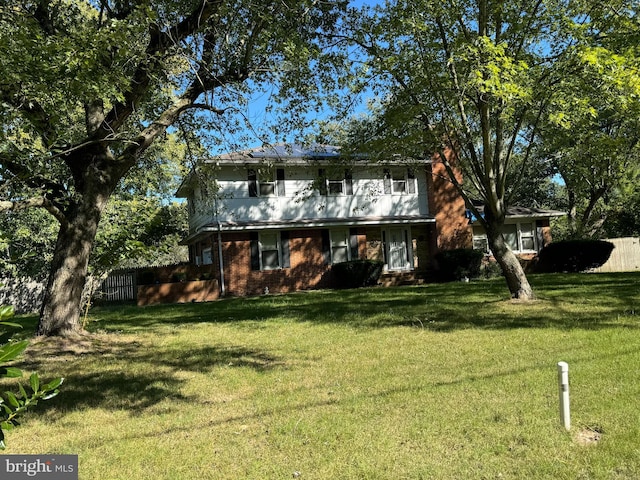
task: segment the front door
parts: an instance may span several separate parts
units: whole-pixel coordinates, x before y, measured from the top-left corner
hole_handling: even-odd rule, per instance
[[[391,228],[389,231],[388,254],[388,270],[405,270],[411,268],[408,260],[409,256],[409,252],[407,242],[407,233],[405,228]]]

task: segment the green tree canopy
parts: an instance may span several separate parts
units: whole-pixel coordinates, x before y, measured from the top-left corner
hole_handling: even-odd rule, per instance
[[[0,126],[0,211],[12,211],[35,206],[45,208],[60,224],[38,330],[38,334],[63,335],[78,330],[79,306],[90,254],[101,217],[111,195],[132,170],[158,160],[156,149],[173,129],[185,136],[197,135],[207,147],[234,137],[246,125],[240,112],[255,90],[272,88],[284,99],[290,125],[303,118],[301,104],[308,102],[320,91],[319,80],[335,78],[325,68],[314,71],[312,67],[330,65],[321,61],[322,34],[334,29],[344,2],[237,0],[165,0],[143,1],[95,0],[45,0],[36,2],[22,1],[0,4]]]
[[[345,43],[359,46],[366,58],[359,73],[379,98],[371,117],[363,121],[353,136],[354,144],[368,145],[369,151],[382,155],[399,154],[420,158],[435,152],[448,170],[449,178],[458,188],[470,209],[474,210],[474,198],[484,203],[484,216],[476,214],[486,231],[492,253],[502,268],[512,296],[531,299],[533,293],[519,263],[505,243],[501,232],[508,206],[517,192],[516,186],[529,170],[544,127],[552,120],[573,117],[575,107],[565,88],[571,82],[594,82],[591,90],[576,96],[596,95],[598,81],[603,81],[616,59],[607,59],[604,51],[595,51],[591,44],[596,23],[606,24],[616,15],[635,23],[635,10],[623,8],[624,2],[549,0],[514,2],[502,0],[464,0],[460,1],[398,0],[353,16]],[[589,80],[584,75],[590,61],[599,75]],[[610,30],[616,42],[622,42],[616,26]],[[455,175],[458,167],[464,174],[462,183]]]

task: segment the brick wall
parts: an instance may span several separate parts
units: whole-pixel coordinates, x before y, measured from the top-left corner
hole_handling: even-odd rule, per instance
[[[428,202],[430,211],[436,218],[436,235],[432,237],[432,247],[434,255],[437,251],[461,248],[472,248],[472,231],[467,218],[465,217],[466,207],[464,201],[451,181],[445,167],[437,156],[434,156],[433,161],[427,168]],[[462,182],[462,172],[456,171],[457,181]]]
[[[330,285],[330,266],[324,264],[322,254],[322,238],[320,230],[292,230],[290,234],[290,267],[272,270],[251,270],[251,259],[250,235],[246,233],[238,233],[224,234],[222,243],[223,251],[226,294],[233,296],[258,295],[265,293],[265,288],[271,293],[281,293],[295,291],[304,289],[325,288]]]

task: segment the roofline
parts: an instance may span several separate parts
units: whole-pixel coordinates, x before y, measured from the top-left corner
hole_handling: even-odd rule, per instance
[[[356,217],[341,219],[300,219],[279,221],[245,222],[213,222],[198,228],[196,232],[190,234],[179,243],[181,244],[187,244],[201,236],[211,233],[246,232],[268,230],[281,230],[304,229],[339,227],[349,227],[387,225],[409,225],[432,224],[436,221],[433,216],[405,216],[383,217]]]

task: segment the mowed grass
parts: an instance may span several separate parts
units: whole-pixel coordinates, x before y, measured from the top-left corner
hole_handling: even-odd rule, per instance
[[[503,280],[343,291],[320,291],[226,300],[211,303],[138,308],[129,306],[95,308],[91,311],[89,329],[96,334],[76,343],[34,342],[21,363],[26,371],[37,370],[45,377],[61,375],[67,378],[59,397],[41,404],[20,428],[9,433],[7,453],[78,453],[81,479],[469,479],[640,479],[640,274],[597,274],[531,276],[539,300],[529,303],[509,301]],[[568,433],[559,422],[557,364],[560,360],[570,363],[572,429]],[[31,329],[35,318],[20,317]]]

